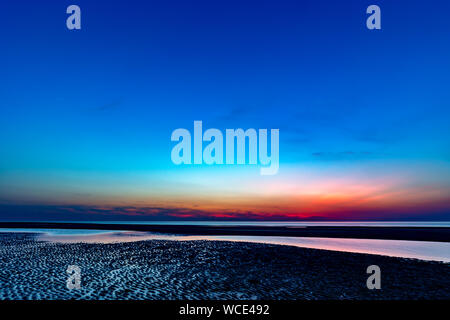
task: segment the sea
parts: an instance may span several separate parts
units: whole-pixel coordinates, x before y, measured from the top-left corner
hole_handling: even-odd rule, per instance
[[[64,243],[74,243],[78,242],[93,243],[108,243],[153,240],[189,241],[200,240],[231,241],[238,241],[284,245],[325,250],[372,254],[450,263],[450,242],[444,242],[395,240],[335,238],[297,237],[263,236],[187,236],[149,232],[106,230],[97,230],[90,230],[44,229],[12,229],[0,228],[0,232],[30,232],[38,234],[37,239],[41,241],[48,241]],[[225,226],[278,226],[291,227],[326,226],[337,226],[406,227],[445,227],[450,228],[450,222],[430,221],[332,221],[315,222],[283,221],[132,221],[58,221],[62,222],[74,222],[120,224],[129,224],[190,225]]]

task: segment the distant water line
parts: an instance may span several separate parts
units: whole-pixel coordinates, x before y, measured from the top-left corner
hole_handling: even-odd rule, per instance
[[[208,226],[266,226],[289,227],[327,226],[331,226],[342,227],[346,226],[351,227],[450,227],[450,221],[34,221],[32,222],[55,223],[81,223],[104,224],[118,224],[141,225],[175,225]]]

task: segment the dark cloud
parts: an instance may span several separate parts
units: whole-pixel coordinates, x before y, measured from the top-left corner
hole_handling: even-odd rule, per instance
[[[331,212],[325,212],[321,215],[305,217],[305,214],[297,211],[271,214],[246,210],[233,210],[209,211],[186,208],[118,206],[112,207],[90,206],[73,205],[69,206],[47,205],[0,205],[0,221],[140,221],[213,220],[233,220],[237,221],[252,220],[278,221],[295,220],[310,220],[314,221],[339,220],[379,220],[381,216],[385,220],[404,220],[431,219],[448,221],[450,216],[445,208],[449,208],[447,200],[433,208],[427,205],[417,207],[413,211],[409,207],[392,208],[388,214],[382,209],[378,210],[372,209],[342,208],[343,211],[335,210]],[[417,214],[426,211],[427,215],[422,216]]]

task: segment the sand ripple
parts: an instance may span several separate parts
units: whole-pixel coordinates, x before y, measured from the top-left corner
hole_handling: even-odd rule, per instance
[[[346,253],[263,244],[214,241],[175,241],[155,240],[125,243],[105,244],[88,244],[84,243],[60,244],[36,241],[34,234],[0,233],[0,299],[418,299],[427,298],[450,299],[450,266],[446,264],[361,254]],[[372,264],[378,264],[382,270],[382,290],[372,291],[366,288],[366,267]],[[81,290],[70,290],[66,288],[67,275],[66,270],[68,265],[77,265],[82,269]]]

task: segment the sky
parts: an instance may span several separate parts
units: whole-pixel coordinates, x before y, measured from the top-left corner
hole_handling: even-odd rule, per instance
[[[172,220],[176,219],[267,220],[450,220],[450,30],[448,1],[324,1],[247,1],[165,1],[5,0],[0,11],[0,220]],[[171,151],[175,144],[170,138],[176,128],[185,128],[192,131],[195,120],[202,120],[204,129],[215,128],[223,131],[230,128],[279,129],[279,169],[276,175],[262,176],[257,165],[175,165],[171,160]],[[374,3],[381,7],[381,30],[368,30],[366,8]],[[81,9],[81,30],[68,30],[66,7],[76,3]]]

